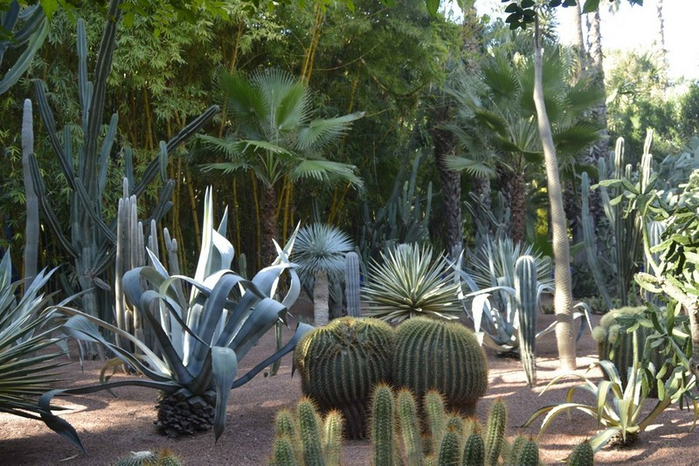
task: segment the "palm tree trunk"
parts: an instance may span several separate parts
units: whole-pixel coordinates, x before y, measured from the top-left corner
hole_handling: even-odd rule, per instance
[[[570,253],[567,232],[567,224],[562,197],[562,193],[557,158],[553,142],[552,133],[544,101],[542,77],[542,51],[540,42],[538,16],[535,21],[535,83],[533,96],[537,114],[539,132],[544,152],[547,178],[547,185],[551,210],[551,216],[553,239],[553,249],[555,265],[555,311],[557,320],[556,329],[556,335],[560,364],[563,369],[572,370],[576,368],[576,346],[572,312],[573,299],[572,294],[572,282],[570,270]]]
[[[264,185],[264,203],[262,211],[262,230],[260,251],[260,255],[262,262],[262,267],[266,267],[272,263],[276,257],[276,251],[272,240],[278,240],[278,229],[276,213],[277,196],[275,186],[273,185]]]
[[[449,122],[449,106],[443,102],[429,112],[431,121],[429,132],[432,138],[434,147],[434,156],[439,175],[443,193],[443,212],[445,223],[445,236],[447,251],[452,259],[457,258],[463,246],[461,199],[461,180],[460,173],[450,170],[446,166],[447,157],[455,155],[458,143],[455,135],[443,126]]]

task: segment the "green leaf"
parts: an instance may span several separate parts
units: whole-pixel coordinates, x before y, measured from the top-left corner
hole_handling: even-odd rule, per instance
[[[598,9],[599,7],[599,1],[601,0],[586,0],[582,10],[583,13],[589,13],[594,11]]]
[[[435,17],[437,14],[439,6],[440,1],[438,0],[425,0],[428,11],[431,16]]]

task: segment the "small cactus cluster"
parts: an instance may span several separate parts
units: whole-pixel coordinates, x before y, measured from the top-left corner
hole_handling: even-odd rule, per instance
[[[343,419],[339,411],[332,410],[323,418],[314,402],[308,398],[303,398],[297,403],[296,414],[287,409],[280,410],[275,419],[275,437],[272,456],[267,466],[323,465],[328,466],[335,466],[340,464]]]
[[[396,391],[382,382],[375,389],[371,402],[369,435],[371,440],[373,465],[442,466],[450,465],[459,466],[537,466],[541,465],[538,443],[530,436],[518,435],[511,443],[506,440],[507,410],[503,400],[497,399],[492,403],[485,428],[473,417],[462,417],[458,413],[446,411],[444,398],[436,390],[429,390],[421,400],[426,415],[421,419],[416,398],[410,390],[403,388]],[[286,408],[278,412],[275,426],[276,434],[269,466],[320,465],[338,465],[341,457],[341,429],[342,417],[339,411],[332,411],[323,419],[312,401],[304,397],[298,404],[296,417]],[[574,448],[566,464],[573,466],[593,466],[594,454],[589,442],[584,442]]]
[[[179,466],[183,465],[181,459],[168,449],[165,448],[157,452],[147,451],[133,452],[129,455],[118,459],[114,464],[114,466]]]

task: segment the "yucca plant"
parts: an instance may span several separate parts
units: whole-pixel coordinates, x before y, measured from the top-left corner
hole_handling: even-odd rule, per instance
[[[62,341],[61,336],[52,336],[58,325],[54,319],[55,313],[44,310],[51,296],[44,296],[40,291],[50,278],[53,272],[40,271],[21,297],[17,296],[18,289],[24,284],[24,280],[12,282],[12,269],[9,250],[0,261],[0,411],[27,418],[40,420],[41,409],[38,404],[39,396],[59,381],[59,375],[53,370],[63,365],[55,360],[63,351],[41,351]]]
[[[230,390],[244,384],[265,368],[292,350],[302,335],[313,327],[306,324],[299,324],[293,337],[273,354],[237,379],[238,363],[265,333],[278,322],[286,320],[287,309],[296,299],[300,290],[299,279],[288,259],[294,240],[295,234],[283,250],[277,245],[278,258],[274,264],[260,271],[249,281],[229,269],[233,256],[233,247],[218,230],[214,229],[211,196],[208,190],[205,197],[202,250],[194,279],[179,275],[171,276],[149,250],[152,266],[138,267],[127,272],[122,282],[128,299],[142,316],[147,330],[154,334],[157,348],[151,348],[142,340],[104,321],[72,308],[60,307],[63,312],[72,316],[63,327],[65,332],[81,340],[100,343],[145,377],[140,379],[111,382],[103,379],[99,385],[48,392],[41,397],[42,417],[50,427],[85,450],[76,432],[67,422],[50,413],[48,404],[52,397],[61,394],[83,394],[125,385],[143,386],[160,390],[157,424],[161,432],[173,435],[209,429],[213,424],[216,440],[225,429],[225,413]],[[132,343],[136,351],[131,352],[107,340],[98,327]],[[283,274],[289,275],[288,292],[283,298],[276,297]],[[178,292],[180,284],[191,288],[189,300]]]
[[[433,261],[433,249],[429,246],[421,246],[417,244],[401,244],[386,254],[380,253],[384,263],[373,262],[370,264],[368,282],[363,291],[364,297],[369,307],[366,315],[387,321],[398,322],[417,316],[424,316],[443,319],[456,319],[462,310],[458,295],[460,287],[444,256],[441,255]]]
[[[328,280],[333,279],[337,280],[340,273],[344,271],[346,254],[354,250],[354,244],[348,235],[336,227],[315,223],[302,228],[298,232],[293,255],[293,260],[298,266],[298,273],[303,284],[312,290],[314,309],[314,320],[316,325],[326,325],[329,319],[329,308],[328,301],[329,293]]]

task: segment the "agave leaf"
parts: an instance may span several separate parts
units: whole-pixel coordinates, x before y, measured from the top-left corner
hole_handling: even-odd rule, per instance
[[[213,374],[213,378],[216,392],[216,403],[213,427],[216,441],[224,431],[226,422],[226,413],[227,403],[238,368],[238,360],[234,351],[226,347],[215,346],[211,348],[211,361]]]
[[[47,392],[42,395],[39,400],[40,414],[41,418],[46,424],[50,428],[77,446],[85,453],[88,453],[72,425],[63,419],[53,414],[50,402],[55,396],[66,395],[77,395],[88,394],[123,386],[140,386],[159,390],[169,392],[176,390],[179,386],[171,381],[158,382],[153,380],[135,379],[126,380],[70,389],[55,389]]]
[[[63,325],[62,330],[68,335],[80,340],[100,343],[125,362],[152,379],[158,381],[165,381],[170,379],[171,372],[165,363],[142,342],[126,332],[114,326],[105,323],[97,318],[73,309],[62,307],[61,311],[74,315]],[[148,365],[143,364],[140,359],[121,347],[106,340],[97,329],[97,325],[101,326],[130,341],[143,353],[143,358],[147,361]]]
[[[280,319],[280,314],[287,310],[281,303],[270,298],[265,298],[256,305],[254,310],[247,319],[229,346],[235,351],[239,359],[243,358],[252,346],[256,344],[260,337],[276,324]]]
[[[233,384],[232,389],[245,384],[262,370],[270,365],[288,353],[293,350],[304,334],[313,329],[314,327],[305,323],[299,323],[293,337],[281,348],[272,355],[257,365],[243,376],[236,380]]]

